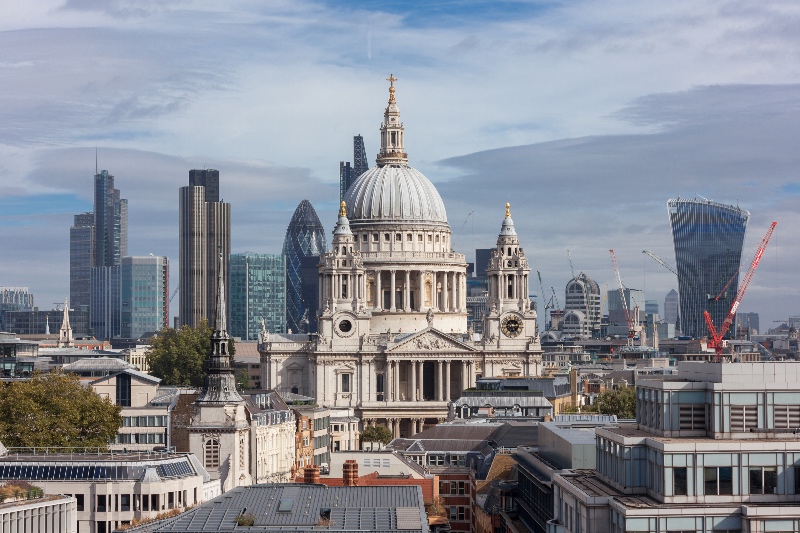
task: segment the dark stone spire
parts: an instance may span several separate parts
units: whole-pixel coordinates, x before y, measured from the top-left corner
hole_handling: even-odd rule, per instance
[[[231,368],[230,348],[230,336],[227,331],[226,320],[225,290],[223,272],[223,256],[220,250],[219,259],[220,263],[217,282],[218,286],[215,319],[215,328],[211,336],[211,344],[209,356],[207,362],[206,389],[196,402],[204,403],[239,403],[243,401],[236,389],[235,378]]]

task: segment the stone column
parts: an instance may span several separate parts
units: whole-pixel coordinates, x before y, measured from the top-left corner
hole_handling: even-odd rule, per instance
[[[410,387],[411,389],[407,398],[412,401],[416,400],[417,378],[417,361],[408,361],[409,371],[411,375],[411,382]]]
[[[445,397],[444,399],[448,401],[451,399],[451,390],[450,392],[451,384],[451,370],[450,361],[445,361],[444,364]]]
[[[406,269],[405,274],[404,294],[403,301],[403,308],[406,312],[410,311],[410,292],[411,294],[410,287],[410,271]]]
[[[448,313],[449,309],[448,286],[449,272],[442,272],[442,297],[441,310]]]
[[[416,399],[420,401],[424,399],[424,365],[422,361],[417,362],[418,372],[418,389],[419,393]]]
[[[376,284],[376,296],[375,309],[381,312],[383,303],[382,298],[381,275],[381,270],[375,270]]]
[[[390,311],[394,312],[396,309],[395,294],[396,296],[396,270],[391,270],[390,273]]]
[[[436,378],[435,385],[435,392],[436,400],[441,401],[443,400],[443,394],[444,390],[443,383],[443,363],[441,360],[436,362],[435,373]]]

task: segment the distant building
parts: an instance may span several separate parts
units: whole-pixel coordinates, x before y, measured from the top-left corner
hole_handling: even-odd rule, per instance
[[[106,340],[122,336],[121,279],[121,265],[112,266],[94,266],[91,270],[90,328],[93,335],[99,339]]]
[[[613,336],[628,336],[628,327],[622,300],[620,294],[620,290],[614,290],[609,290],[607,294],[608,304],[608,318],[609,322],[608,331],[608,335]],[[645,305],[644,292],[637,289],[624,288],[623,293],[628,312],[635,323],[643,323],[645,316]]]
[[[211,169],[206,170],[190,170],[189,175],[189,186],[179,188],[179,312],[180,324],[195,327],[204,319],[211,325],[214,321],[217,271],[219,267],[219,253],[225,258],[222,266],[225,283],[229,284],[228,264],[227,259],[230,254],[230,228],[231,204],[219,201],[219,171]]]
[[[565,337],[579,337],[584,339],[589,338],[593,335],[599,335],[601,316],[600,288],[596,282],[581,271],[580,274],[568,282],[565,289],[565,301],[564,316],[560,327]]]
[[[355,178],[354,170],[350,162],[340,161],[339,177],[340,193],[340,201],[343,200],[347,191],[352,184]]]
[[[673,289],[665,296],[664,307],[664,320],[669,323],[675,324],[677,325],[679,321],[679,293]]]
[[[32,308],[34,307],[34,297],[27,287],[4,287],[0,286],[0,310],[18,310]]]
[[[17,311],[6,311],[0,314],[2,318],[0,325],[2,330],[20,335],[37,335],[44,336],[49,329],[50,335],[56,335],[63,320],[63,311],[58,309],[46,310],[41,310],[37,308]],[[84,337],[89,334],[89,310],[69,309],[69,320],[73,333],[73,338]]]
[[[261,321],[264,320],[266,331],[273,333],[283,333],[285,328],[286,306],[286,292],[285,257],[281,255],[244,253],[230,255],[230,303],[231,315],[230,320],[231,334],[244,340],[258,340],[261,329]]]
[[[360,175],[369,170],[370,166],[366,153],[363,137],[360,135],[355,135],[353,145],[354,151],[353,162],[354,178],[358,178]]]
[[[326,242],[324,229],[311,203],[307,200],[303,200],[296,209],[287,228],[283,246],[283,254],[286,259],[286,319],[287,329],[295,333],[304,332],[304,326],[303,319],[308,320],[308,315],[316,312],[303,297],[304,292],[301,275],[302,258],[320,255],[326,251]]]
[[[492,258],[492,254],[493,248],[486,249],[475,249],[475,276],[479,278],[486,278],[487,274],[487,269]]]
[[[135,339],[148,332],[160,331],[169,325],[169,262],[166,256],[151,256],[138,257],[123,257],[121,268],[121,337]]]
[[[678,199],[668,201],[668,212],[673,234],[680,298],[680,327],[682,334],[697,338],[708,336],[708,329],[702,314],[708,310],[714,324],[719,328],[730,308],[737,293],[742,252],[749,212],[738,207],[726,205],[702,199]]]
[[[744,335],[753,334],[758,334],[760,330],[759,327],[759,314],[754,312],[742,313],[741,312],[736,314],[735,324],[735,328],[738,337],[740,330]]]
[[[74,215],[74,222],[70,230],[70,300],[75,308],[88,308],[91,301],[91,268],[94,264],[94,250],[95,236],[94,215],[93,211]]]

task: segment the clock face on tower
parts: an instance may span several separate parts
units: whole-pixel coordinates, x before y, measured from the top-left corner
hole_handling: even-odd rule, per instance
[[[513,338],[517,337],[522,332],[523,326],[522,321],[517,316],[513,315],[509,315],[502,319],[501,324],[501,331],[507,336]]]

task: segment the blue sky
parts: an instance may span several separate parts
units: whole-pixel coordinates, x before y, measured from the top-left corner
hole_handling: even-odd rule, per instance
[[[762,313],[762,324],[800,312],[794,266],[800,259],[797,246],[798,142],[800,133],[800,6],[793,2],[583,0],[578,2],[361,2],[156,0],[34,0],[0,5],[0,238],[4,244],[0,286],[29,286],[44,307],[68,294],[69,229],[73,214],[90,209],[96,148],[101,169],[109,169],[130,205],[130,253],[169,255],[177,281],[177,193],[193,167],[219,168],[222,197],[233,204],[233,251],[278,252],[293,209],[304,198],[311,200],[329,229],[336,219],[338,161],[352,159],[352,135],[363,134],[370,158],[378,151],[378,129],[387,95],[385,78],[394,73],[411,164],[426,174],[441,192],[459,251],[493,246],[507,200],[534,270],[561,293],[570,276],[567,249],[577,269],[614,288],[608,248],[615,248],[626,285],[645,289],[649,298],[660,300],[676,283],[672,275],[640,252],[646,248],[675,263],[665,205],[669,197],[698,195],[747,208],[752,214],[743,261],[746,265],[772,219],[780,223],[741,309]]]

